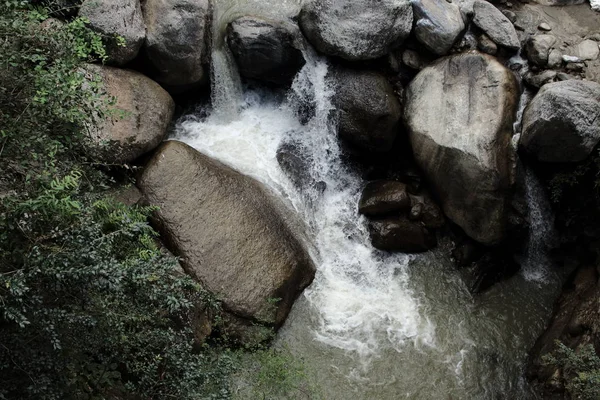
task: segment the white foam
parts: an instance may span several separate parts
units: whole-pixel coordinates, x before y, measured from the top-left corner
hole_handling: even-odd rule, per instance
[[[386,255],[371,247],[365,220],[356,212],[363,181],[343,163],[334,122],[331,117],[331,85],[327,79],[328,66],[325,61],[316,58],[310,60],[295,80],[291,98],[309,103],[316,111],[306,126],[299,123],[293,108],[294,104],[279,104],[267,101],[258,92],[247,92],[240,114],[233,120],[216,113],[203,120],[192,117],[183,118],[177,126],[175,138],[263,182],[284,197],[307,223],[317,265],[317,273],[314,283],[304,293],[317,312],[318,320],[315,338],[323,343],[357,354],[365,367],[385,343],[399,350],[406,343],[430,346],[434,344],[434,326],[420,315],[417,301],[408,287],[407,267],[410,256],[404,254]],[[275,154],[280,145],[293,137],[311,157],[309,173],[315,181],[325,182],[326,188],[322,194],[313,188],[301,193],[295,189],[278,164]]]

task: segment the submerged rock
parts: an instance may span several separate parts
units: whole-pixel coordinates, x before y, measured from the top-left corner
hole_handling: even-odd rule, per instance
[[[475,0],[473,7],[474,15],[473,20],[474,24],[484,31],[496,44],[500,45],[512,50],[518,50],[520,47],[520,43],[514,27],[511,21],[499,10],[492,4],[483,0]]]
[[[140,73],[122,69],[93,65],[86,66],[88,71],[101,77],[107,94],[116,99],[115,108],[121,113],[114,115],[108,115],[105,119],[94,124],[90,127],[92,139],[99,145],[98,151],[100,159],[108,163],[123,163],[130,162],[157,147],[167,134],[167,128],[173,116],[175,104],[170,95],[158,84]]]
[[[409,220],[407,217],[402,216],[376,220],[369,221],[369,229],[372,243],[375,248],[386,251],[413,252],[423,252],[434,248],[437,244],[437,240],[435,234],[420,224]]]
[[[396,137],[401,114],[401,106],[395,94],[394,89],[384,76],[376,72],[355,70],[340,68],[335,71],[336,92],[332,99],[337,109],[339,121],[338,127],[340,137],[359,149],[367,151],[386,151],[391,148]]]
[[[243,17],[234,21],[228,26],[227,35],[227,41],[238,66],[240,74],[244,77],[281,85],[289,85],[305,63],[304,57],[295,42],[298,32],[294,33],[281,22],[265,20],[255,17]]]
[[[201,283],[203,287],[221,299],[224,310],[239,318],[277,327],[283,323],[293,303],[302,290],[312,282],[316,268],[299,238],[297,228],[291,222],[282,204],[258,182],[200,153],[182,142],[170,141],[162,145],[147,166],[138,184],[150,204],[159,207],[155,217],[160,231],[173,252],[180,257],[184,270]]]
[[[119,65],[123,65],[135,59],[141,48],[145,38],[146,32],[139,0],[87,0],[83,2],[79,11],[79,15],[85,17],[90,21],[89,26],[95,31],[99,32],[107,41],[107,51],[109,62]],[[114,36],[121,36],[124,40],[124,45],[119,45]]]
[[[393,212],[405,211],[411,207],[411,200],[408,195],[406,185],[397,181],[377,181],[369,182],[364,189],[359,204],[359,213],[370,216],[384,215]]]
[[[180,92],[187,90],[203,82],[205,75],[203,64],[208,51],[206,40],[206,36],[210,30],[209,20],[211,13],[210,0],[146,0],[143,4],[143,12],[147,30],[145,49],[148,58],[153,68],[153,77],[171,91]]]
[[[412,2],[415,21],[414,33],[418,41],[422,43],[427,49],[438,55],[443,55],[447,54],[457,40],[459,36],[465,28],[465,25],[459,8],[456,4],[443,0],[416,0]]]
[[[483,244],[490,245],[499,244],[505,237],[508,198],[510,194],[514,156],[511,144],[512,129],[519,97],[519,87],[514,74],[493,58],[476,52],[447,57],[422,70],[411,83],[406,92],[405,121],[410,133],[410,139],[416,160],[430,182],[447,216],[472,238]]]
[[[410,34],[413,22],[413,11],[409,0],[348,0],[344,1],[334,0],[308,0],[304,6],[300,15],[300,25],[305,35],[312,44],[321,52],[328,55],[340,57],[351,61],[373,59],[384,56],[394,47],[400,45],[405,38]]]
[[[566,80],[545,85],[538,93],[526,108],[523,115],[523,127],[520,142],[520,148],[540,161],[549,162],[576,162],[584,160],[600,141],[600,84],[594,82],[574,80]]]

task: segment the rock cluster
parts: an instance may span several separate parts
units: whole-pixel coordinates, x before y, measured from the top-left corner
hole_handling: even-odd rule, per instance
[[[431,196],[396,177],[368,180],[357,210],[367,218],[373,247],[387,251],[420,252],[433,248],[443,228],[459,233],[493,255],[511,250],[511,228],[525,217],[515,212],[518,195],[518,154],[535,162],[560,164],[586,161],[600,142],[600,16],[586,14],[581,28],[556,23],[571,12],[564,8],[548,9],[532,4],[501,10],[488,1],[413,0],[307,0],[295,18],[265,18],[254,15],[236,15],[223,26],[221,39],[243,79],[277,89],[289,89],[298,73],[315,53],[328,59],[334,109],[330,117],[338,122],[338,135],[351,156],[361,160],[385,159],[419,170]],[[181,257],[184,270],[222,299],[229,323],[243,334],[251,324],[280,327],[297,296],[312,280],[315,268],[302,242],[302,230],[263,186],[178,142],[167,142],[155,151],[138,183],[148,202],[161,207],[155,218],[171,250]],[[209,80],[210,47],[219,33],[213,28],[214,0],[84,0],[78,10],[106,40],[109,64],[129,69],[90,65],[90,71],[100,76],[108,94],[115,97],[123,117],[107,116],[90,129],[98,148],[97,157],[107,164],[131,163],[158,147],[165,137],[176,107],[171,95],[192,94]],[[281,146],[276,158],[298,188],[316,188],[321,194],[327,186],[302,172],[311,156],[297,142],[291,141]],[[524,111],[519,129],[518,108],[524,86],[537,93]],[[574,1],[544,1],[560,5]]]

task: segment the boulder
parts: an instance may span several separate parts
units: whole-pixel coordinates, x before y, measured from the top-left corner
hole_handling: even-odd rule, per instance
[[[514,74],[492,57],[476,52],[470,52],[444,58],[422,70],[411,83],[406,91],[405,120],[416,160],[431,184],[447,216],[471,237],[482,244],[493,245],[502,241],[505,235],[507,214],[507,203],[511,186],[514,154],[511,144],[512,128],[520,95],[519,86]]]
[[[336,92],[333,101],[338,113],[338,127],[340,137],[360,150],[371,151],[386,151],[391,148],[396,137],[401,114],[401,106],[395,94],[394,89],[384,76],[376,72],[353,70],[338,67],[335,71]]]
[[[301,230],[291,219],[283,204],[277,199],[259,182],[234,170],[180,142],[170,141],[162,145],[148,164],[138,184],[150,204],[159,207],[155,215],[158,228],[169,247],[181,260],[182,267],[206,289],[222,301],[224,310],[239,318],[277,327],[283,323],[293,303],[302,290],[311,283],[315,273],[315,267],[299,237]]]
[[[118,113],[110,114],[90,127],[92,139],[98,144],[98,157],[108,163],[128,163],[157,147],[165,137],[175,109],[175,103],[168,93],[158,84],[140,73],[122,69],[94,65],[90,65],[85,68],[91,73],[100,76],[106,93],[116,99],[115,107]]]
[[[432,229],[438,229],[444,226],[445,220],[443,213],[436,203],[432,200],[430,196],[423,194],[419,195],[409,195],[411,208],[409,218],[414,221],[420,221],[425,228]]]
[[[447,54],[465,28],[465,25],[458,5],[449,2],[445,0],[416,0],[412,2],[415,22],[414,32],[417,39],[420,42],[429,50],[437,55],[443,55]]]
[[[88,18],[90,22],[90,27],[107,39],[107,47],[108,61],[117,65],[123,65],[131,61],[136,58],[141,48],[145,38],[146,32],[139,0],[87,0],[83,2],[79,11],[79,15]],[[119,45],[114,36],[121,36],[124,40],[124,45]]]
[[[402,52],[401,59],[403,64],[412,69],[419,70],[423,69],[427,65],[426,61],[422,59],[418,52],[413,50],[407,49]]]
[[[364,189],[359,202],[359,213],[370,216],[374,216],[383,215],[395,212],[404,211],[411,208],[411,201],[407,192],[406,184],[396,181],[388,181],[383,180],[377,181],[369,182]]]
[[[322,181],[316,181],[312,174],[310,173],[312,164],[315,162],[309,151],[301,142],[295,140],[291,140],[281,144],[277,151],[276,156],[278,163],[281,168],[291,181],[295,187],[301,190],[305,195],[311,189],[315,189],[317,193],[322,194],[326,188],[326,183]]]
[[[522,150],[543,162],[576,162],[584,160],[599,142],[600,138],[600,84],[588,81],[567,80],[544,85],[525,110],[523,116],[523,127],[519,145]]]
[[[143,4],[143,12],[147,30],[147,35],[145,45],[145,52],[152,67],[153,78],[173,92],[182,92],[200,84],[206,79],[203,64],[209,52],[206,37],[210,32],[211,5],[209,0],[146,0]]]
[[[574,55],[580,59],[586,61],[592,61],[597,59],[600,54],[600,50],[599,45],[596,41],[588,39],[584,40],[577,45],[574,50]]]
[[[263,81],[279,85],[289,85],[305,63],[304,58],[296,43],[299,32],[294,32],[287,26],[280,22],[265,20],[254,17],[243,17],[234,21],[228,26],[227,39],[229,46],[238,66],[240,74],[244,77]]]
[[[521,46],[515,29],[512,23],[503,13],[490,3],[484,0],[476,0],[473,5],[474,15],[473,20],[474,24],[484,31],[496,44],[503,46],[511,50],[518,50]]]
[[[533,63],[539,66],[547,66],[549,59],[549,54],[557,42],[557,38],[552,35],[543,34],[533,36],[528,39],[525,46],[525,51],[528,59]],[[553,64],[555,64],[557,60],[553,60]]]
[[[372,59],[384,56],[394,47],[399,46],[411,32],[413,21],[413,11],[409,0],[308,0],[304,5],[300,15],[300,25],[305,35],[317,50],[327,55],[336,56],[352,61]]]
[[[401,216],[379,220],[374,220],[369,222],[369,229],[372,243],[375,248],[386,251],[415,252],[423,252],[434,248],[437,244],[437,240],[435,234],[418,223],[411,221],[405,217]]]

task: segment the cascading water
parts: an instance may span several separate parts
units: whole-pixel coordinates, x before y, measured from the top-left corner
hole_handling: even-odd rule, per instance
[[[357,203],[364,183],[352,167],[344,162],[338,142],[331,98],[333,92],[326,62],[306,48],[307,63],[295,80],[287,97],[273,92],[245,89],[236,84],[235,70],[222,38],[224,27],[233,17],[247,14],[281,18],[299,2],[287,2],[280,12],[270,1],[222,1],[217,4],[214,41],[222,45],[213,52],[213,108],[208,117],[186,116],[178,122],[174,137],[262,182],[285,200],[306,224],[306,234],[317,269],[315,281],[297,302],[277,341],[308,361],[314,379],[322,389],[321,399],[459,399],[528,398],[528,389],[521,376],[526,353],[544,327],[552,297],[556,295],[559,284],[547,284],[540,287],[519,275],[496,286],[474,301],[449,260],[444,245],[432,252],[417,256],[380,252],[371,247],[365,220],[356,213]],[[277,152],[285,143],[305,157],[307,166],[303,172],[311,183],[297,189],[277,162]],[[308,122],[301,123],[297,113],[300,103],[314,111]],[[239,89],[219,91],[229,85]]]

